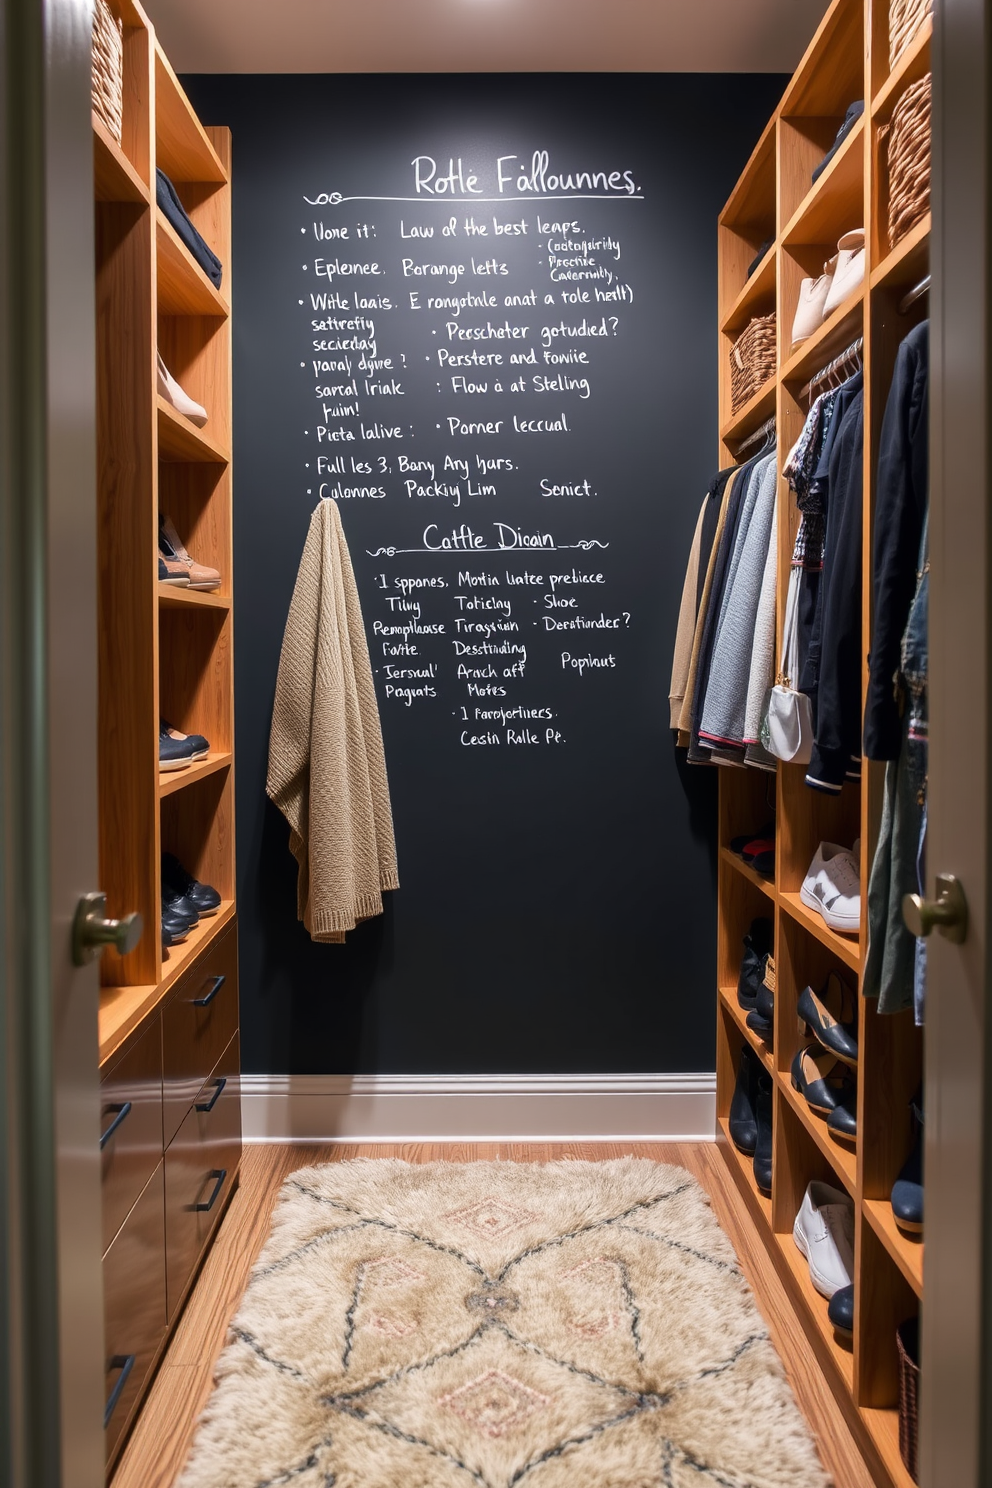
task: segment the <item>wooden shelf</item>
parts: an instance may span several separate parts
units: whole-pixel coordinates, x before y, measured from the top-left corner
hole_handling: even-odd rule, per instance
[[[735,230],[743,236],[755,237],[755,248],[767,237],[774,237],[776,182],[776,120],[774,116],[765,128],[732,194],[720,216],[720,225]]]
[[[226,318],[230,315],[230,308],[225,298],[195,261],[161,210],[156,206],[156,249],[158,284],[158,314],[194,316],[198,315]]]
[[[841,934],[830,929],[819,914],[807,907],[801,900],[798,892],[780,892],[778,898],[781,908],[806,929],[848,967],[860,974],[860,951],[858,938]]]
[[[720,858],[724,861],[756,888],[774,902],[776,895],[773,881],[760,874],[736,854],[726,847],[720,849]]]
[[[771,1237],[771,1199],[762,1194],[754,1181],[752,1159],[739,1152],[733,1143],[729,1133],[729,1124],[726,1118],[718,1117],[717,1124],[724,1140],[723,1144],[732,1169],[754,1212],[762,1216]]]
[[[767,252],[759,267],[745,284],[721,323],[721,330],[726,334],[733,334],[743,329],[753,316],[767,313],[774,308],[776,281],[776,250],[774,245]]]
[[[815,334],[803,342],[788,358],[781,367],[780,378],[783,383],[803,385],[835,356],[846,349],[863,331],[863,316],[864,285],[862,284],[821,326]]]
[[[904,236],[871,273],[871,290],[884,286],[896,290],[909,290],[929,271],[929,257],[931,226],[931,214],[927,213],[924,219]]]
[[[158,450],[160,459],[176,462],[229,464],[231,454],[213,439],[206,428],[199,428],[175,409],[159,394],[157,398]]]
[[[843,233],[863,227],[864,207],[863,185],[864,165],[864,118],[863,114],[829,164],[814,183],[783,232],[783,247],[800,245],[834,245]]]
[[[775,412],[777,388],[773,375],[758,392],[724,425],[720,436],[722,441],[732,443],[744,438]]]
[[[173,608],[197,607],[228,611],[232,608],[232,599],[215,591],[201,591],[158,581],[158,598],[160,607]]]
[[[917,34],[906,48],[890,74],[873,99],[871,109],[873,119],[886,119],[906,88],[930,71],[930,55],[932,35],[932,15],[928,15]]]
[[[148,206],[151,192],[135,167],[95,113],[91,115],[94,144],[94,192],[96,201],[113,202],[133,202]]]
[[[863,67],[864,51],[863,5],[860,0],[836,0],[829,6],[786,91],[779,108],[781,116],[842,117],[848,104],[862,93],[850,91]]]
[[[206,758],[195,762],[183,770],[159,771],[159,798],[163,799],[185,789],[211,775],[229,768],[233,761],[232,753],[217,753],[211,752]]]
[[[790,1072],[779,1071],[777,1076],[782,1095],[852,1198],[856,1198],[857,1192],[855,1149],[835,1141],[827,1129],[825,1118],[821,1118],[811,1111],[802,1095],[792,1087]]]
[[[738,1002],[736,988],[720,987],[719,992],[720,999],[736,1025],[742,1037],[761,1061],[769,1074],[774,1075],[774,1064],[772,1051],[759,1036],[748,1027],[746,1022],[747,1014]]]
[[[227,171],[203,128],[161,47],[155,43],[155,125],[157,164],[173,181],[210,182],[222,185],[228,182]]]
[[[849,1392],[853,1393],[853,1353],[851,1349],[843,1346],[837,1341],[837,1335],[828,1317],[828,1300],[820,1295],[815,1289],[810,1278],[808,1263],[796,1244],[791,1229],[785,1233],[774,1233],[774,1241],[788,1269],[793,1275],[807,1315],[826,1345],[829,1353]]]
[[[915,1483],[902,1461],[899,1449],[899,1414],[897,1406],[887,1409],[861,1408],[860,1415],[890,1476],[894,1488],[915,1488]]]
[[[235,914],[234,901],[223,901],[216,915],[202,919],[191,931],[187,940],[164,953],[162,980],[156,985],[120,987],[105,987],[101,989],[98,1023],[99,1045],[99,1062],[102,1067],[121,1045],[130,1032],[149,1015],[162,1000],[188,965],[218,934]],[[145,934],[158,933],[158,924],[145,927]]]
[[[921,1298],[923,1289],[923,1260],[924,1246],[922,1236],[915,1239],[903,1233],[896,1224],[892,1211],[891,1203],[887,1200],[865,1200],[861,1201],[864,1213],[873,1230],[917,1296]]]

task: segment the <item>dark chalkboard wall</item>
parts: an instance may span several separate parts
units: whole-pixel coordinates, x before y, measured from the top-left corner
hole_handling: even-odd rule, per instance
[[[783,85],[777,76],[192,77],[185,81],[201,117],[233,129],[237,792],[243,1061],[249,1072],[478,1072],[695,1071],[712,1067],[715,940],[715,775],[682,766],[668,733],[668,679],[685,559],[716,444],[715,219]],[[264,797],[269,719],[283,628],[310,515],[319,497],[337,499],[357,576],[379,696],[402,885],[344,947],[313,946],[295,917],[295,872],[284,821]]]

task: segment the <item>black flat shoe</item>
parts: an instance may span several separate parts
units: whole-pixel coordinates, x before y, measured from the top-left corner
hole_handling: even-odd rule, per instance
[[[834,1328],[847,1339],[853,1336],[854,1314],[854,1284],[840,1288],[830,1299],[828,1309],[828,1317]]]
[[[891,1191],[891,1204],[894,1218],[899,1228],[914,1236],[923,1232],[923,1177],[922,1173],[923,1137],[922,1129],[918,1134],[916,1142]]]
[[[772,1185],[772,1078],[763,1070],[759,1076],[755,1109],[757,1138],[752,1167],[756,1185],[765,1196],[770,1196]]]
[[[774,1025],[775,993],[775,972],[773,959],[770,953],[764,957],[763,977],[757,991],[754,1011],[749,1013],[746,1022],[749,1028],[770,1044],[773,1035]]]
[[[172,854],[162,853],[162,879],[163,889],[168,891],[171,896],[183,897],[201,917],[215,914],[221,905],[221,895],[216,889],[195,879]]]
[[[856,1067],[858,1062],[858,1034],[856,997],[851,987],[837,972],[831,972],[822,991],[818,993],[810,986],[806,987],[799,997],[797,1008],[799,1016],[805,1020],[812,1034],[822,1046],[848,1065]]]
[[[753,1011],[756,1005],[757,992],[763,978],[765,957],[771,951],[773,930],[771,919],[760,917],[753,920],[749,932],[743,938],[744,950],[738,982],[738,1004],[747,1011]]]
[[[799,1049],[792,1063],[791,1078],[793,1087],[802,1094],[808,1105],[816,1114],[826,1117],[839,1105],[846,1092],[847,1077],[844,1068],[840,1066],[832,1053],[821,1048],[816,1044],[811,1044]]]
[[[837,1104],[827,1117],[826,1124],[831,1135],[840,1140],[853,1143],[857,1136],[857,1086],[855,1081],[850,1079],[845,1082],[845,1087]]]
[[[760,1062],[751,1049],[746,1046],[742,1048],[737,1079],[729,1113],[728,1127],[731,1138],[738,1150],[747,1156],[753,1156],[757,1142],[757,1127],[755,1111],[758,1081],[761,1074]]]

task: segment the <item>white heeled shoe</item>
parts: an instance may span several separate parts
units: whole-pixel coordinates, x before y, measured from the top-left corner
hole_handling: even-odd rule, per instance
[[[159,352],[157,356],[159,394],[174,408],[198,427],[202,427],[208,421],[208,415],[205,409],[188,396],[167,368]]]

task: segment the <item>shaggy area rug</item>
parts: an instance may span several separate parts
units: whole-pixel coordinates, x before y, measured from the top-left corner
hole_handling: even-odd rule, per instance
[[[823,1488],[829,1484],[735,1257],[698,1184],[682,1169],[634,1158],[603,1162],[430,1164],[369,1159],[300,1170],[282,1187],[268,1239],[231,1330],[180,1488],[596,1488]]]

